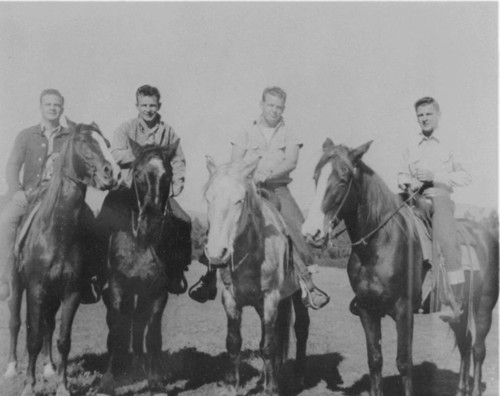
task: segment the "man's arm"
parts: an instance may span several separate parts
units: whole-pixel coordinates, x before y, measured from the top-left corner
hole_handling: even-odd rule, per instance
[[[8,187],[8,191],[6,195],[11,196],[22,187],[19,177],[20,172],[23,165],[25,161],[26,153],[26,138],[24,134],[20,133],[16,138],[10,155],[7,163],[6,170],[6,180]]]
[[[231,158],[231,162],[237,161],[239,160],[243,160],[247,150],[243,147],[233,143],[232,146]]]
[[[186,161],[181,146],[179,142],[174,156],[171,161],[173,175],[172,180],[172,196],[178,196],[183,190],[185,181],[186,165]],[[180,140],[172,130],[174,141],[180,141]]]
[[[128,168],[135,158],[130,148],[128,143],[130,127],[130,123],[126,122],[116,129],[113,134],[112,145],[111,143],[112,148],[111,152],[117,163],[121,168]]]
[[[272,169],[267,177],[264,181],[272,182],[273,180],[281,178],[288,175],[292,171],[296,168],[298,161],[300,146],[299,144],[291,144],[286,146],[285,151],[285,157],[283,161],[274,169]]]

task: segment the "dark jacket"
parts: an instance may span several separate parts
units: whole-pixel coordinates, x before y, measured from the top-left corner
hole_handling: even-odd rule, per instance
[[[8,195],[14,194],[17,190],[21,189],[29,192],[38,187],[42,180],[44,168],[47,160],[48,140],[42,133],[41,125],[37,125],[23,130],[17,136],[8,161],[6,169],[6,179],[8,186]],[[64,142],[70,135],[70,130],[64,127],[54,136],[53,152],[60,152]],[[22,180],[20,178],[20,173],[23,168]]]

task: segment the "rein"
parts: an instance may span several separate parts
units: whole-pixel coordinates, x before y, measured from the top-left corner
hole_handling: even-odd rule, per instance
[[[418,194],[419,190],[416,190],[413,194],[406,199],[395,211],[382,222],[373,230],[363,237],[361,238],[357,241],[353,243],[351,243],[351,246],[363,245],[364,247],[368,243],[365,241],[376,233],[382,228],[404,207]]]
[[[351,247],[359,245],[367,245],[366,240],[375,234],[388,223],[391,218],[393,217],[416,196],[419,191],[420,190],[416,190],[413,194],[408,197],[402,204],[373,230],[366,235],[355,242],[351,243]],[[354,176],[350,180],[347,190],[342,200],[340,205],[335,213],[330,220],[329,225],[329,229],[333,229],[334,222],[340,223],[338,216],[346,201],[351,189]],[[336,236],[337,236],[344,232],[346,229],[345,227],[342,231],[338,232]]]

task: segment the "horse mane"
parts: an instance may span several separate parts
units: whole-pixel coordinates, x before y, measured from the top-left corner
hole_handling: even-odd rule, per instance
[[[41,188],[37,195],[37,198],[41,198],[40,212],[52,217],[55,205],[60,195],[62,189],[63,183],[62,184],[66,164],[72,164],[73,146],[73,142],[74,134],[72,134],[63,144],[60,154],[54,162],[53,174],[47,188]]]
[[[362,181],[362,185],[364,190],[362,194],[363,200],[360,204],[360,214],[366,221],[368,225],[376,226],[380,224],[381,221],[385,220],[386,216],[394,211],[398,208],[398,200],[396,196],[388,187],[379,175],[361,160],[359,160],[357,166],[359,174],[359,177]]]

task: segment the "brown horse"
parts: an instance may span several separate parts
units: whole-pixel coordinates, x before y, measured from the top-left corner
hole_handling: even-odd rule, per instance
[[[310,243],[321,246],[326,240],[329,233],[340,221],[344,221],[352,243],[352,251],[348,264],[348,273],[351,285],[356,296],[357,307],[366,337],[371,387],[370,394],[376,396],[382,395],[382,385],[381,317],[388,315],[395,319],[398,337],[397,367],[403,379],[405,395],[413,395],[412,376],[412,355],[413,313],[420,305],[423,270],[423,255],[411,210],[393,194],[378,175],[361,160],[372,142],[352,150],[342,145],[335,146],[328,138],[323,145],[323,154],[315,169],[316,192],[311,209],[302,229],[303,233]],[[468,373],[471,350],[474,358],[474,381],[472,395],[477,396],[481,394],[481,368],[485,355],[485,338],[491,326],[492,312],[498,296],[498,242],[489,232],[470,222],[470,227],[476,236],[481,268],[481,277],[466,271],[467,289],[473,291],[473,295],[466,299],[466,305],[460,323],[452,325],[461,354],[461,364],[458,395],[466,395],[469,391]],[[476,334],[474,341],[468,329],[469,313],[475,322]]]
[[[142,363],[147,372],[149,389],[152,394],[164,394],[165,390],[162,381],[162,336],[161,331],[162,315],[168,300],[167,282],[169,273],[165,264],[169,262],[168,246],[165,242],[174,232],[168,201],[171,186],[172,174],[171,160],[177,149],[177,145],[166,146],[148,145],[142,147],[133,141],[129,140],[135,159],[132,165],[132,187],[111,192],[103,210],[113,210],[113,228],[109,241],[108,280],[109,288],[104,299],[107,307],[107,320],[109,331],[107,344],[109,356],[108,368],[102,380],[98,395],[114,394],[117,374],[124,372],[128,363],[130,339],[132,335],[132,347],[135,360]],[[146,344],[147,354],[143,353]]]
[[[297,341],[296,376],[299,385],[303,385],[305,366],[305,359],[309,322],[308,312],[301,300],[301,293],[299,283],[291,262],[291,245],[286,233],[286,227],[277,209],[257,194],[252,178],[258,162],[247,164],[241,162],[231,163],[217,167],[211,158],[207,158],[207,166],[211,175],[205,191],[205,198],[208,204],[209,232],[205,252],[212,266],[221,268],[220,273],[225,286],[222,298],[228,321],[226,345],[234,368],[226,376],[227,391],[231,394],[236,394],[239,384],[239,369],[242,338],[241,331],[242,307],[253,306],[261,319],[262,336],[260,346],[261,356],[265,364],[261,377],[266,395],[278,395],[277,374],[288,349],[290,319],[292,302],[296,313],[295,329]]]
[[[60,383],[57,390],[57,396],[69,395],[66,370],[71,341],[71,330],[73,319],[80,301],[80,290],[83,262],[83,249],[80,226],[80,222],[87,186],[92,186],[103,190],[111,188],[116,184],[119,170],[108,149],[107,143],[96,126],[79,124],[65,143],[56,162],[53,175],[46,190],[41,193],[40,205],[32,220],[18,257],[18,271],[14,271],[13,286],[13,295],[9,302],[11,341],[9,361],[11,367],[16,365],[17,358],[16,353],[17,336],[20,328],[20,311],[23,291],[27,290],[27,345],[29,356],[26,384],[22,396],[34,395],[36,360],[44,343],[45,352],[51,358],[51,341],[55,326],[55,316],[61,306],[60,334],[57,344],[60,355],[58,370]]]

